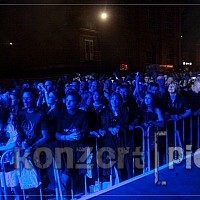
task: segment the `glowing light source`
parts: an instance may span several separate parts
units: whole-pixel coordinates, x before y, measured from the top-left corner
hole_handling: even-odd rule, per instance
[[[8,44],[12,46],[14,44],[11,42]]]
[[[106,20],[108,18],[108,14],[105,12],[103,12],[103,14],[102,12],[100,16],[102,20]]]

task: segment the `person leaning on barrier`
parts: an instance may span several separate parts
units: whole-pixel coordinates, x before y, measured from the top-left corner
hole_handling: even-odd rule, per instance
[[[188,94],[187,94],[189,102],[190,103],[193,114],[194,115],[200,115],[200,102],[199,104],[200,100],[200,78],[196,78],[196,81],[195,79],[194,84],[191,91],[188,91]]]
[[[177,145],[176,140],[178,139],[179,145],[180,146],[182,146],[184,141],[184,143],[190,142],[189,141],[189,135],[187,134],[185,138],[185,141],[181,140],[183,132],[182,120],[190,116],[192,112],[189,104],[187,101],[186,97],[180,94],[179,93],[178,86],[176,82],[172,82],[168,87],[168,95],[164,102],[165,108],[165,116],[167,124],[168,136],[169,146],[172,146]],[[177,128],[176,129],[176,130],[173,129]],[[176,122],[177,120],[177,124]],[[176,128],[175,126],[176,124]],[[176,133],[176,137],[175,136]]]
[[[127,147],[127,135],[129,119],[128,120],[129,116],[127,107],[123,107],[123,104],[121,95],[114,92],[110,100],[110,104],[108,108],[103,110],[100,116],[100,121],[99,132],[102,136],[102,143],[103,147],[107,148],[109,149],[107,153],[109,154],[113,153],[111,151],[116,155],[120,154],[119,153],[118,149]],[[103,167],[101,177],[101,181],[105,182],[109,180],[110,173],[111,174],[113,174],[113,180],[114,178],[114,173],[116,177],[119,176],[119,181],[126,180],[130,175],[128,160],[126,159],[128,159],[127,154],[124,158],[123,163],[120,163],[119,159],[116,164],[110,169],[107,169]],[[110,156],[105,154],[103,154],[103,165],[108,162],[108,157]],[[119,164],[124,164],[123,165],[123,169],[118,168]],[[114,180],[117,181],[117,179]]]
[[[5,152],[11,150],[6,155],[6,159],[3,160],[5,169],[5,181],[6,187],[8,187],[9,188],[7,195],[9,195],[10,198],[14,199],[14,196],[15,196],[16,200],[18,200],[22,199],[22,196],[20,196],[22,193],[19,184],[19,179],[17,171],[14,167],[14,154],[12,151],[17,146],[19,146],[20,140],[20,136],[16,126],[17,124],[17,118],[11,112],[9,117],[8,122],[4,130],[4,131],[8,138],[8,140],[5,144],[1,144],[0,149],[0,154],[2,154]],[[1,172],[1,183],[3,182],[2,179],[2,173],[4,172]],[[14,195],[13,197],[11,191],[12,190],[14,194]],[[5,187],[4,185],[1,186]],[[10,190],[10,188],[11,188],[13,189]]]
[[[78,161],[80,157],[84,152],[78,149],[88,146],[86,141],[89,127],[89,120],[86,111],[80,110],[79,106],[81,99],[80,95],[75,91],[67,94],[66,99],[65,107],[66,105],[66,110],[63,115],[58,121],[57,130],[55,135],[57,140],[60,141],[60,147],[69,149],[69,152],[67,152],[67,158],[65,153],[62,158],[63,159],[61,173],[62,174],[61,181],[64,186],[64,193],[69,195],[70,187],[70,182],[75,191],[73,192],[79,193],[83,192],[84,175],[85,175],[87,169],[78,167]],[[68,156],[72,156],[72,158],[67,163]],[[72,149],[72,155],[70,153]]]
[[[178,86],[176,82],[172,82],[168,87],[168,95],[166,99],[164,104],[165,106],[164,111],[165,109],[165,114],[166,120],[179,120],[187,117],[191,115],[191,110],[190,106],[185,97],[185,96],[179,94],[178,91]]]
[[[27,152],[28,153],[31,153],[30,160],[34,165],[38,164],[38,163],[33,163],[32,154],[37,147],[41,147],[45,145],[49,138],[49,129],[47,120],[46,116],[36,105],[37,98],[38,94],[37,95],[37,90],[33,88],[28,88],[23,90],[22,95],[22,100],[24,105],[24,109],[19,113],[18,123],[19,133],[20,131],[21,143],[22,151],[24,151],[25,156]],[[28,194],[30,195],[29,199],[38,199],[38,196],[40,195],[39,191],[39,187],[35,188],[31,188],[27,190]],[[39,158],[39,163],[40,163],[41,160]]]

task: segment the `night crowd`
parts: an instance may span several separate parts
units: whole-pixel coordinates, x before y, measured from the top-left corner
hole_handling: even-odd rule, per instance
[[[55,168],[55,149],[61,149],[61,166],[57,173],[60,180],[59,186],[66,198],[70,198],[72,187],[74,194],[83,194],[87,183],[87,189],[89,192],[89,185],[95,185],[96,179],[103,183],[112,181],[113,185],[140,174],[143,170],[136,166],[133,153],[138,146],[142,149],[143,138],[136,127],[141,126],[145,131],[151,126],[150,137],[150,153],[153,161],[154,149],[154,132],[161,130],[165,131],[167,123],[179,121],[200,115],[200,77],[197,73],[194,77],[188,74],[165,74],[157,72],[152,74],[128,74],[121,76],[116,74],[108,75],[89,74],[85,75],[78,74],[36,81],[18,80],[6,85],[0,84],[0,151],[1,155],[8,150],[12,150],[5,160],[5,178],[9,199],[22,199],[24,193],[31,199],[39,199],[40,189],[44,195],[54,194],[57,187]],[[13,152],[16,148],[20,149],[20,156],[26,155],[28,162],[33,166],[34,170],[25,170],[25,163],[20,164],[20,169],[16,169]],[[162,137],[159,141],[160,159],[160,165],[166,164],[166,156],[165,152],[166,142]],[[174,146],[173,126],[169,126],[168,141],[168,146]],[[187,131],[184,143],[180,140],[178,145],[191,143]],[[193,149],[195,152],[197,136],[197,130],[193,135]],[[81,163],[89,164],[92,168],[75,167]],[[35,152],[41,147],[45,148],[45,153],[41,150],[38,158]],[[82,159],[86,147],[90,147],[90,151],[86,151],[87,159]],[[123,155],[123,159],[119,159],[120,150],[128,150]],[[48,159],[53,161],[48,167],[44,167]],[[47,147],[50,151],[53,158],[48,158]],[[72,154],[68,155],[65,151],[66,146]],[[100,158],[96,153],[103,149]],[[177,125],[181,135],[182,127]],[[2,182],[1,193],[4,193]],[[142,156],[138,156],[142,164]],[[155,168],[151,164],[151,169]]]

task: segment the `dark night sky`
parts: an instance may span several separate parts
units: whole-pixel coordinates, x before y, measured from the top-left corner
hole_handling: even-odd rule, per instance
[[[29,3],[36,4],[49,4],[47,3],[54,4],[72,4],[75,2],[77,5],[78,3],[85,4],[83,3],[90,4],[106,4],[104,3],[111,4],[145,4],[159,4],[169,4],[167,5],[162,5],[165,6],[172,5],[174,4],[179,5],[183,7],[182,18],[182,32],[181,34],[183,35],[182,44],[183,48],[188,49],[190,49],[192,44],[199,38],[200,38],[200,0],[199,1],[195,0],[181,0],[177,1],[153,0],[144,0],[146,1],[140,0],[95,0],[97,1],[91,0],[78,1],[70,0],[8,0],[0,0],[0,4],[2,5],[8,3],[6,4],[11,4],[6,7],[7,11],[8,10],[12,7],[12,4],[18,4],[20,8],[20,4],[25,4]],[[26,18],[28,15],[28,19],[23,19],[23,20],[31,22],[36,23],[38,19],[40,21],[39,17],[37,17],[37,15],[34,16],[35,22],[32,18],[34,17],[30,14],[34,12],[29,12],[34,5],[29,5],[21,14],[22,16],[15,20],[17,23],[17,20],[22,20],[24,12],[26,13]],[[37,45],[37,40],[38,42],[43,39],[41,35],[39,39],[38,37],[37,30],[36,31],[35,29],[35,34],[31,35],[32,39],[36,41],[35,45]],[[0,24],[4,23],[4,27],[8,28],[7,27],[5,21],[3,21],[4,13],[2,9],[1,8],[0,17]],[[27,37],[25,33],[21,33],[22,37],[26,38]],[[28,22],[27,27],[31,29],[31,23],[30,24]],[[40,27],[43,29],[45,29],[45,27]],[[9,17],[12,19],[12,16]],[[26,48],[23,50],[26,51]],[[0,30],[0,34],[2,30]],[[34,49],[34,45],[32,48]]]
[[[91,0],[81,0],[77,1],[71,0],[8,0],[0,0],[0,4],[30,4],[28,3],[37,4],[78,4],[78,3],[82,4],[86,3],[87,4],[96,4],[94,3],[101,4],[106,4],[104,3],[111,4],[169,4],[184,5],[184,10],[182,14],[182,30],[183,40],[184,44],[188,45],[192,42],[197,38],[199,37],[200,33],[200,1],[198,0],[175,0],[177,1],[171,0],[120,0],[95,0],[97,1]],[[168,5],[163,5],[166,6]]]

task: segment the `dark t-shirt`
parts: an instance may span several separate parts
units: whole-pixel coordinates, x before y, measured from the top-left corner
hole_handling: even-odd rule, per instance
[[[87,113],[84,111],[79,109],[76,113],[72,115],[70,114],[66,111],[62,114],[64,115],[59,117],[61,118],[57,120],[57,132],[59,132],[66,135],[70,133],[70,130],[75,129],[77,129],[80,130],[85,136],[88,132],[89,126],[89,122]]]
[[[48,123],[46,115],[40,110],[38,109],[31,113],[28,113],[24,108],[19,114],[19,128],[22,140],[22,142],[25,138],[27,141],[28,146],[32,146],[32,144],[33,144],[42,137],[41,130],[48,130]]]

